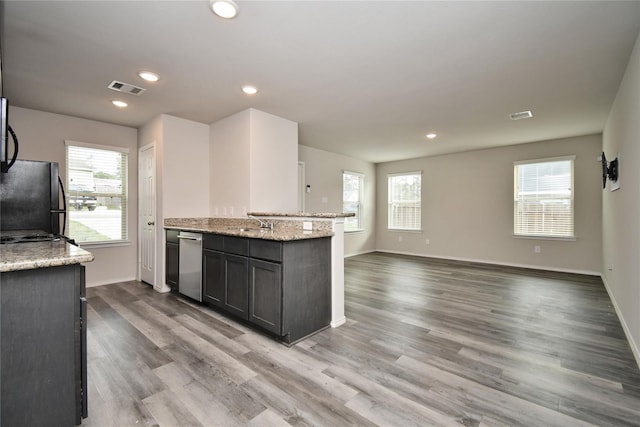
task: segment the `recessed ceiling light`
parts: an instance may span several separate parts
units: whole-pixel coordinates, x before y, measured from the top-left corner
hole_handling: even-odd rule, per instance
[[[510,119],[513,120],[519,120],[523,119],[532,118],[533,116],[532,111],[523,111],[521,112],[513,113],[509,115]]]
[[[239,9],[237,4],[232,0],[210,0],[210,6],[213,12],[217,15],[223,18],[228,19],[234,18],[238,13]]]
[[[437,134],[435,133],[428,133],[427,135],[426,133],[426,138],[431,139],[433,139],[437,137]]]
[[[148,71],[140,71],[139,73],[138,71],[138,76],[147,81],[152,82],[156,82],[159,80],[159,76],[156,74],[152,72]]]
[[[248,85],[242,87],[242,91],[246,94],[251,95],[257,94],[258,90],[256,87]]]
[[[112,104],[120,108],[123,108],[128,106],[129,105],[125,102],[120,100],[111,100]]]

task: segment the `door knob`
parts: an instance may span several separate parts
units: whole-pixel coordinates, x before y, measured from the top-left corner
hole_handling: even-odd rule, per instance
[[[155,222],[154,221],[150,221],[146,224],[150,226],[155,225]]]

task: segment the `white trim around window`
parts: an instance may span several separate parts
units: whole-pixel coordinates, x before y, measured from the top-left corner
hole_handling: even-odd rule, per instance
[[[421,198],[422,170],[413,172],[393,173],[387,175],[388,179],[388,230],[393,231],[421,231],[421,209],[422,205]]]
[[[364,231],[363,218],[363,205],[364,195],[365,175],[361,173],[345,170],[343,172],[343,212],[347,213],[350,212],[355,213],[355,217],[345,217],[344,231],[348,233],[351,232],[359,232]]]
[[[561,240],[575,240],[574,162],[576,155],[566,156],[514,162],[514,237],[525,238],[535,238]]]

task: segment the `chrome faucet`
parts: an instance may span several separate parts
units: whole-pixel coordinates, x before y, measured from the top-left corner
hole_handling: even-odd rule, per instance
[[[259,218],[252,215],[247,215],[249,218],[257,220],[260,224],[260,228],[263,228],[273,230],[274,226],[274,223],[265,221]]]

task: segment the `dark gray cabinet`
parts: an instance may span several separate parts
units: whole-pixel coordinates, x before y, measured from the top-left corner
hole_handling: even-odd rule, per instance
[[[166,256],[165,265],[165,283],[170,286],[173,291],[177,292],[179,284],[179,240],[178,238],[179,230],[166,230],[166,245],[165,258]]]
[[[224,307],[225,283],[225,260],[226,256],[223,252],[203,249],[203,302],[222,308]]]
[[[264,261],[256,259],[250,259],[249,290],[250,299],[249,306],[249,320],[253,323],[277,335],[281,335],[281,329],[282,321],[281,317],[282,299],[282,266],[278,263]]]
[[[84,267],[78,264],[64,266],[0,273],[1,299],[1,362],[0,425],[7,426],[70,426],[80,423],[87,413],[86,338],[86,308]]]
[[[248,319],[248,263],[249,239],[231,236],[205,235],[203,246],[203,270],[204,302],[209,303],[245,320]]]
[[[291,344],[311,334],[327,327],[330,322],[331,298],[330,238],[311,239],[292,241],[278,241],[209,234],[204,236],[203,265],[204,301],[273,334],[286,343]]]

